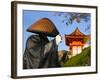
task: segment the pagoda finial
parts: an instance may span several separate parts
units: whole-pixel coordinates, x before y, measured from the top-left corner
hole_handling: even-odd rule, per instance
[[[76,31],[80,31],[78,27],[74,30]]]
[[[78,29],[78,27],[75,28]]]
[[[80,32],[79,28],[77,27],[75,30],[75,32]]]

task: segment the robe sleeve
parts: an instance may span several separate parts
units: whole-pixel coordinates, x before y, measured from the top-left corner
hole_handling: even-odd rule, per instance
[[[43,48],[42,48],[44,55],[42,55],[42,59],[41,59],[39,67],[41,68],[42,67],[49,67],[47,68],[51,67],[49,68],[54,67],[59,67],[60,65],[58,59],[58,45],[56,44],[56,40],[54,38],[53,40],[46,44],[45,44]]]
[[[44,53],[43,51],[44,55],[45,55],[51,51],[55,51],[56,50],[57,51],[58,50],[58,46],[56,44],[56,40],[54,38],[53,40],[46,44],[45,43],[44,49]]]
[[[35,57],[38,56],[38,52],[39,54],[41,49],[40,46],[41,48],[41,43],[37,40],[34,38],[33,39],[29,39],[26,46],[27,46],[27,48],[30,54]]]
[[[34,39],[30,37],[30,39],[29,37],[26,43],[26,47],[23,58],[23,62],[24,66],[23,65],[24,69],[34,68],[38,68],[38,67],[40,60],[40,55],[39,57],[40,53],[40,47],[39,49],[40,46],[38,42],[38,40]]]

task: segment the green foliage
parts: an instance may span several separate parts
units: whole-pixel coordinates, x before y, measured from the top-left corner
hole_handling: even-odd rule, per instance
[[[73,57],[67,61],[66,62],[63,66],[64,67],[70,67],[73,66],[71,67],[76,66],[90,66],[90,52],[91,54],[90,50],[91,52],[90,47],[86,48],[82,51],[83,52]]]

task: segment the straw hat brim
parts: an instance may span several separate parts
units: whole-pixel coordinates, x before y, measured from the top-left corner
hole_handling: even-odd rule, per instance
[[[40,34],[43,34],[47,36],[54,37],[59,34],[59,33],[55,25],[54,24],[50,19],[46,18],[43,18],[39,20],[35,23],[30,26],[27,30],[29,32]]]

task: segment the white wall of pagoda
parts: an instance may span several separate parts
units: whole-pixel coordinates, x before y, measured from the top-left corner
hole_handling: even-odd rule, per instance
[[[70,48],[71,56],[76,56],[76,55],[81,53],[83,48],[83,44],[84,45],[81,41],[72,41],[74,42],[70,43]]]
[[[71,50],[72,54],[71,52],[72,56],[74,56],[81,53],[82,51],[82,46],[73,46]]]

